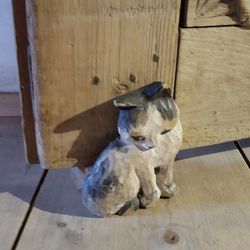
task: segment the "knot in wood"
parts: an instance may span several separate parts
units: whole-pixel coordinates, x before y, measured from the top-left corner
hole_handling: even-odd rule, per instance
[[[175,232],[169,229],[165,232],[165,233],[163,237],[165,242],[169,244],[176,244],[178,243],[180,239],[179,235]]]
[[[126,92],[127,90],[128,92],[128,86],[125,84],[119,83],[121,84],[117,84],[115,87],[116,92],[121,93],[121,94]]]
[[[98,85],[100,82],[100,78],[98,76],[94,76],[92,79],[92,84],[94,85]]]

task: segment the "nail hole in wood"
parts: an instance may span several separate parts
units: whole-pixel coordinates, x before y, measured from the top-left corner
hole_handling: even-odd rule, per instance
[[[136,81],[136,75],[133,73],[131,73],[129,77],[130,82],[135,83]]]
[[[174,245],[172,244],[176,244],[178,243],[180,239],[179,235],[175,232],[169,229],[165,232],[164,237],[164,239],[166,243],[170,244]]]
[[[59,227],[66,227],[66,223],[62,222],[58,222],[57,225]]]
[[[156,53],[154,53],[153,56],[153,61],[156,63],[160,62],[159,61],[159,55]]]
[[[100,83],[100,78],[98,76],[94,76],[92,80],[92,84],[97,85]]]

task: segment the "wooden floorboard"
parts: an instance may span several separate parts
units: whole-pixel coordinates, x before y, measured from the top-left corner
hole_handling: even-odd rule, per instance
[[[20,98],[18,93],[4,93],[0,92],[0,117],[3,116],[19,116],[21,115],[21,111]]]
[[[29,204],[42,174],[42,171],[40,167],[26,167],[26,164],[24,160],[23,139],[22,140],[21,122],[20,118],[12,117],[4,118],[0,116],[0,250],[11,249],[11,247],[14,242],[29,207]]]
[[[121,217],[115,216],[111,218],[94,218],[81,204],[79,194],[73,184],[67,169],[54,171],[50,171],[38,196],[30,217],[17,247],[18,250],[27,250],[32,249],[41,250],[48,249],[53,250],[84,249],[93,250],[100,249],[104,250],[165,249],[189,249],[196,250],[216,249],[220,250],[225,249],[249,249],[250,241],[250,197],[249,193],[250,187],[250,175],[249,170],[239,151],[232,144],[232,148],[227,151],[208,154],[176,161],[175,174],[176,181],[180,191],[175,198],[168,200],[160,200],[154,208],[138,211],[132,214]],[[175,236],[176,244],[172,245],[166,242],[164,236],[168,230],[177,233],[179,237]]]

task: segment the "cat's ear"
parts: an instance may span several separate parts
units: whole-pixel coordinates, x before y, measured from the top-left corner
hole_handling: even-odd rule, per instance
[[[144,98],[142,94],[140,89],[128,93],[124,95],[120,96],[113,100],[113,104],[120,109],[129,109],[138,107],[142,107],[144,103]]]
[[[160,98],[172,98],[171,93],[171,89],[169,88],[165,88],[161,89],[158,93],[156,93],[153,97],[154,100]]]
[[[155,81],[157,82],[154,82],[144,87],[143,88],[141,92],[143,96],[144,96],[148,99],[152,98],[153,97],[157,94],[163,89],[163,85],[164,83],[160,81]]]
[[[177,117],[178,113],[178,111],[175,104],[173,99],[171,98],[167,98],[161,97],[156,99],[155,99],[153,103],[156,107],[156,108],[160,113],[162,117],[163,117],[165,121],[166,119],[170,121]]]
[[[126,109],[138,107],[145,107],[146,103],[153,98],[154,98],[159,95],[161,97],[163,97],[165,91],[166,92],[165,95],[171,92],[171,90],[165,89],[163,87],[164,83],[160,81],[157,81],[145,86],[144,87],[134,91],[132,91],[124,95],[118,97],[113,101],[114,105],[115,106],[121,109]]]

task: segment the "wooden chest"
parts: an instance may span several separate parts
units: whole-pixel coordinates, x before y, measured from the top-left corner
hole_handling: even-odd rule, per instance
[[[131,1],[119,0],[98,1],[86,0],[81,1],[51,0],[26,0],[26,14],[24,1],[14,1],[16,23],[23,105],[24,127],[28,160],[37,163],[36,150],[37,144],[39,159],[44,168],[57,168],[92,164],[98,154],[116,134],[116,125],[117,113],[112,104],[112,98],[157,80],[165,81],[172,90],[180,109],[184,132],[183,149],[250,137],[250,40],[249,1],[194,0],[185,1],[175,0],[136,0]],[[28,43],[24,43],[26,30],[21,30],[20,23],[27,21],[28,31]],[[29,108],[32,101],[33,109]]]

